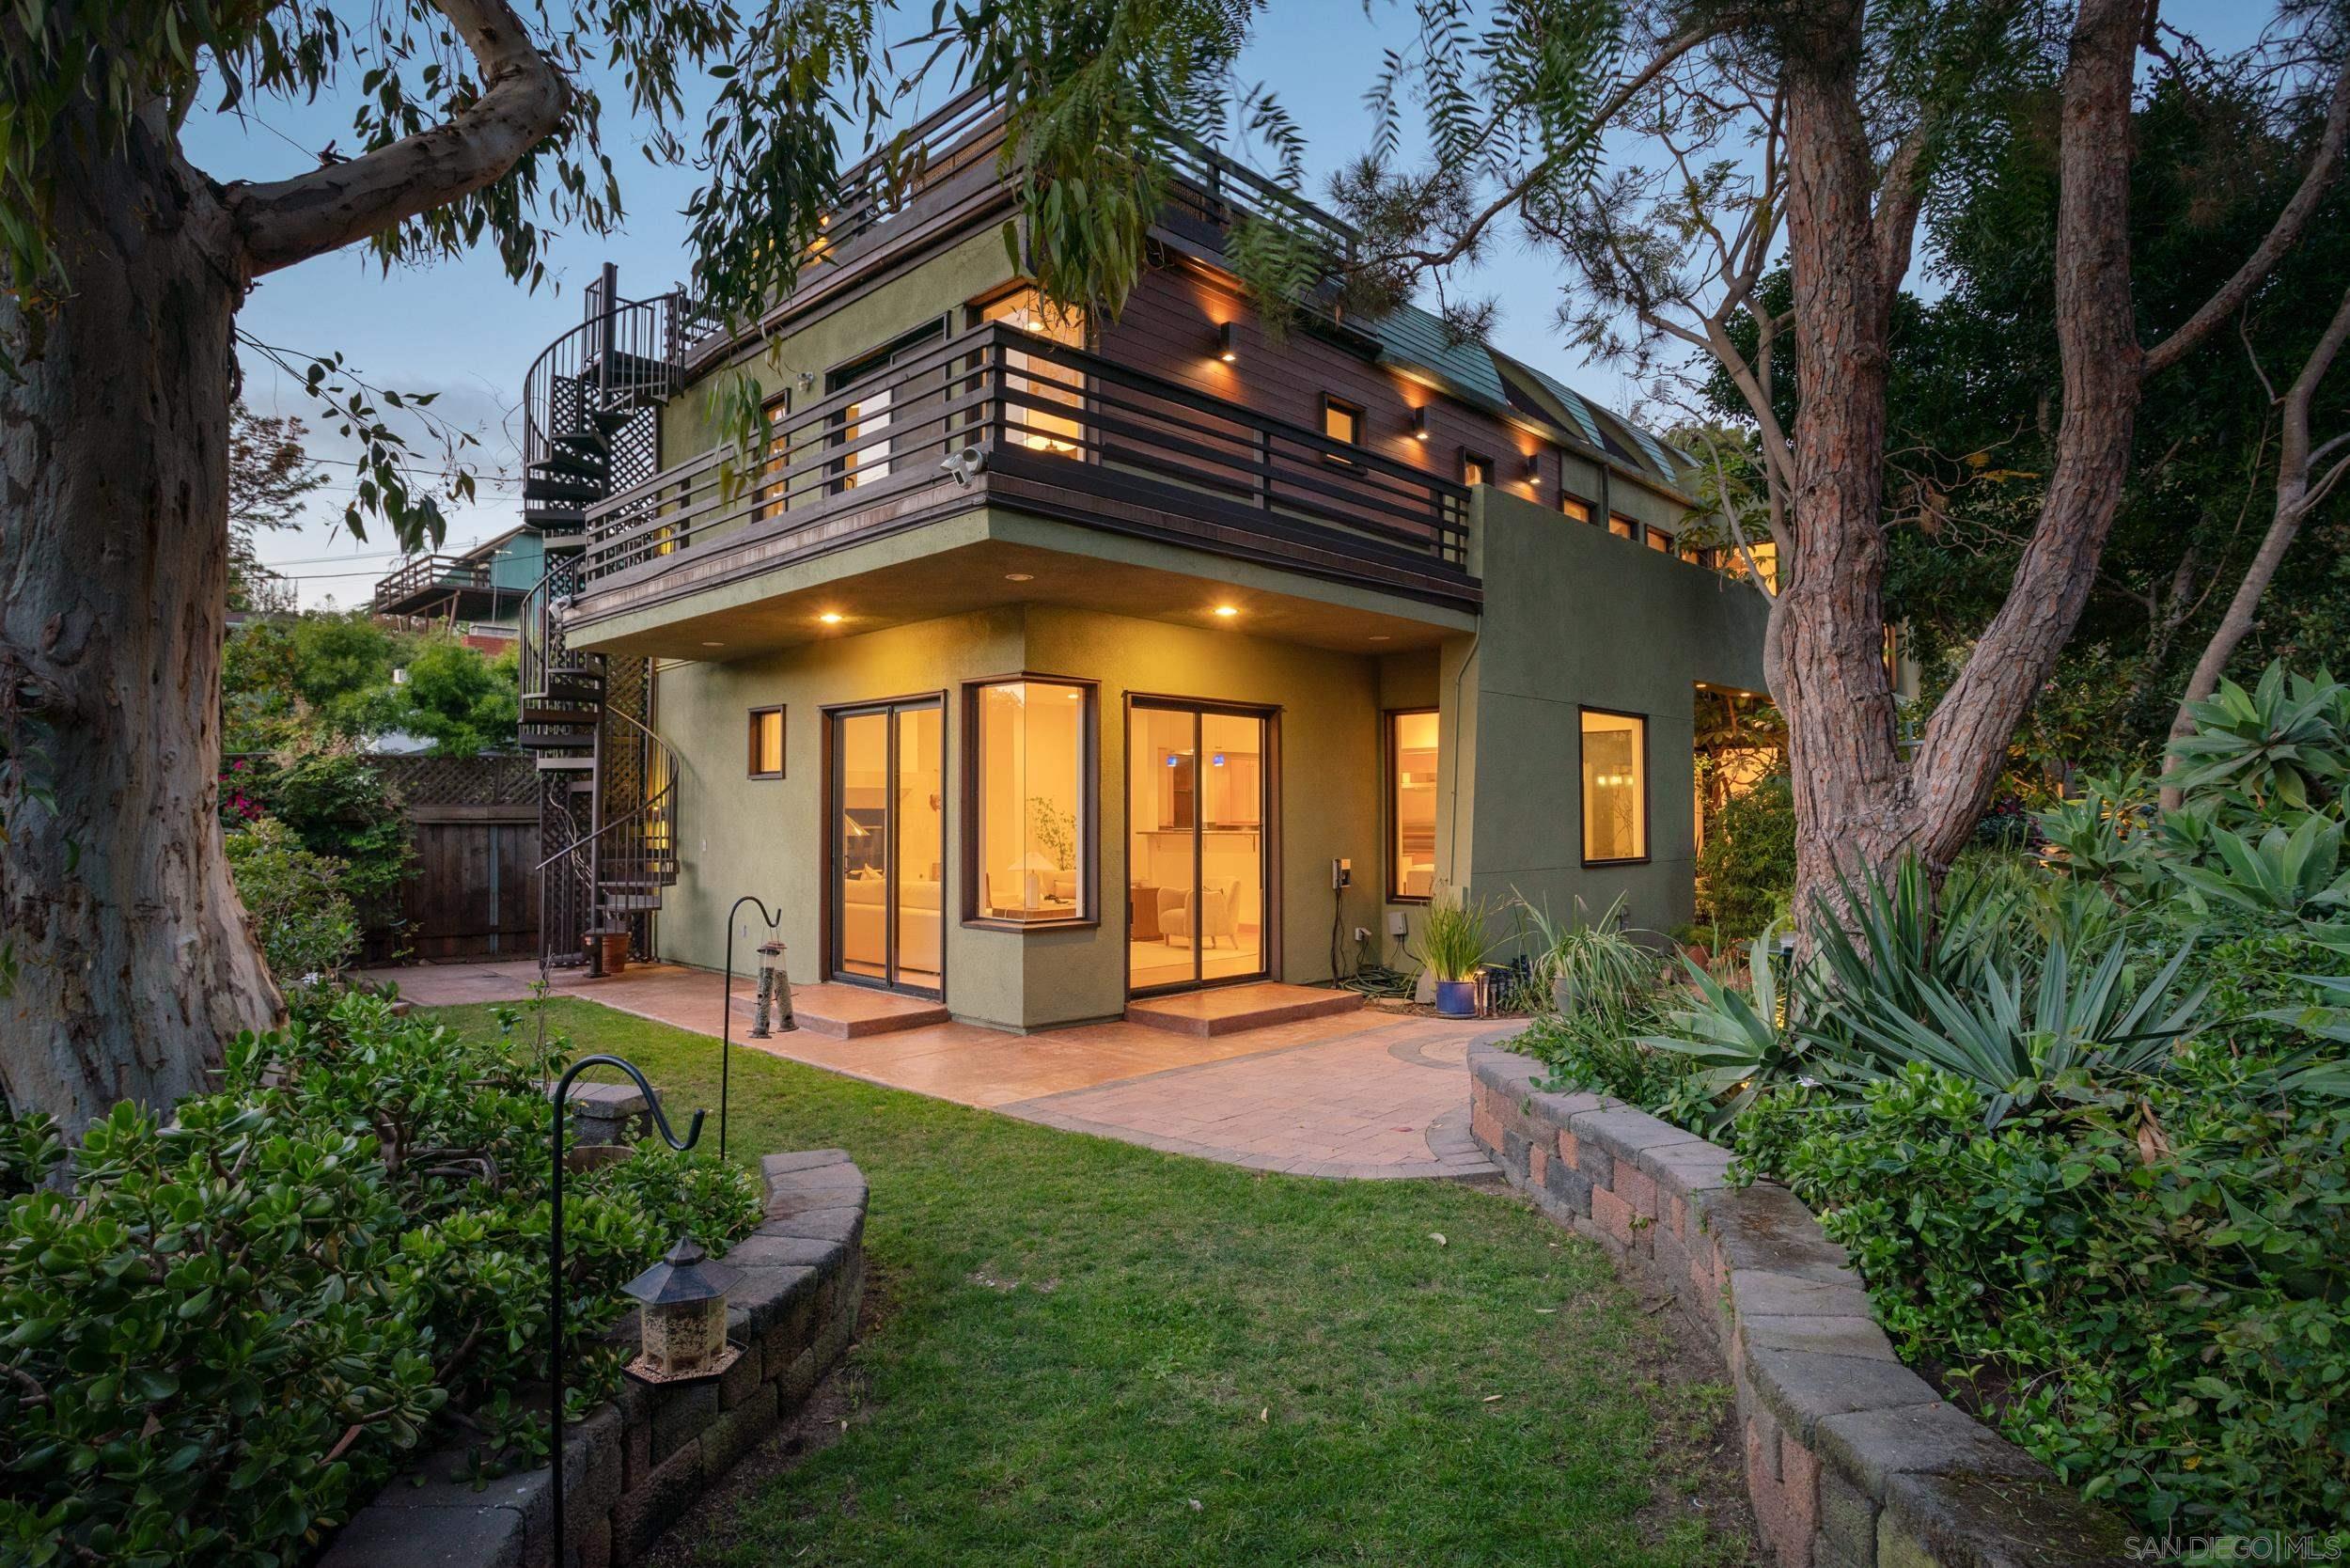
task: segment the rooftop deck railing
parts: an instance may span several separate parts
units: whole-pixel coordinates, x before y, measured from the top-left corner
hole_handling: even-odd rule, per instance
[[[755,471],[744,472],[731,446],[706,451],[588,510],[583,591],[619,573],[739,535],[790,535],[923,487],[970,484],[1014,454],[1025,473],[1070,491],[1202,519],[1275,541],[1339,549],[1350,558],[1464,574],[1470,494],[1464,484],[1003,323],[991,323],[908,353],[887,369],[777,417]]]
[[[450,555],[429,555],[410,559],[378,581],[371,607],[378,614],[402,613],[393,608],[424,594],[441,594],[493,588],[491,563]]]

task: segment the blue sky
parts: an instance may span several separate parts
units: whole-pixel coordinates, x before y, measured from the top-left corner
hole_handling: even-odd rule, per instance
[[[451,512],[448,547],[459,548],[503,531],[516,521],[517,404],[523,374],[539,349],[579,319],[580,290],[607,259],[619,266],[625,296],[660,292],[685,274],[679,209],[693,187],[691,174],[651,168],[618,115],[605,127],[630,210],[628,224],[615,235],[559,234],[550,249],[556,287],[529,293],[509,281],[493,255],[384,273],[357,251],[317,259],[260,280],[240,320],[250,335],[303,355],[338,349],[369,383],[408,392],[435,391],[439,414],[478,435],[478,501]],[[1369,122],[1360,96],[1386,48],[1409,39],[1409,10],[1377,0],[1367,12],[1360,0],[1276,0],[1242,64],[1242,79],[1267,83],[1309,137],[1312,190],[1327,171],[1362,148]],[[1612,406],[1629,406],[1636,392],[1612,367],[1586,364],[1567,350],[1552,321],[1560,279],[1549,263],[1505,241],[1469,281],[1501,304],[1497,343]],[[280,178],[311,165],[308,149],[350,137],[348,102],[329,94],[315,107],[266,102],[243,121],[198,113],[185,134],[190,157],[215,180]],[[299,582],[305,605],[360,603],[398,557],[381,539],[356,541],[339,528],[341,486],[322,492],[306,525],[261,540],[262,558]],[[2215,0],[2170,0],[2164,17],[2219,49],[2238,48],[2257,35],[2273,8]],[[298,386],[248,353],[245,394],[257,409],[310,414]],[[316,452],[345,485],[352,472],[345,448],[328,434],[313,440]],[[1608,157],[1637,162],[1643,150],[1636,138],[1611,143]]]

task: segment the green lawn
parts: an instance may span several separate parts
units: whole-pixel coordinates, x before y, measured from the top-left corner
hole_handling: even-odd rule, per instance
[[[758,1489],[699,1555],[709,1564],[1714,1564],[1745,1560],[1744,1537],[1709,1528],[1691,1497],[1735,1486],[1734,1460],[1711,1450],[1727,1390],[1673,1377],[1667,1329],[1616,1282],[1605,1257],[1509,1197],[1431,1183],[1336,1183],[1265,1175],[1047,1129],[786,1063],[737,1046],[731,1152],[845,1146],[872,1184],[866,1244],[883,1321],[852,1354],[858,1393],[846,1435]],[[552,1006],[579,1048],[622,1053],[648,1072],[675,1121],[716,1101],[716,1043],[569,998]],[[487,1009],[446,1008],[435,1015],[468,1027],[486,1025]]]

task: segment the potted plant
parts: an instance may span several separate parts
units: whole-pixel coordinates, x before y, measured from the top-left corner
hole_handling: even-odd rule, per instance
[[[1456,891],[1433,897],[1422,921],[1419,958],[1434,977],[1437,1015],[1451,1018],[1477,1017],[1476,979],[1480,967],[1496,944],[1487,933],[1488,911],[1481,902],[1467,900]]]

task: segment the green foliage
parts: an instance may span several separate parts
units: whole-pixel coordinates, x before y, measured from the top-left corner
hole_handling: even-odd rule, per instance
[[[451,638],[428,639],[408,658],[406,684],[397,689],[401,700],[391,710],[389,726],[432,741],[436,755],[463,757],[513,746],[518,713],[517,654],[509,651],[491,659],[479,651]]]
[[[264,958],[281,987],[335,984],[360,949],[362,932],[344,885],[348,870],[341,861],[306,850],[283,823],[261,815],[227,833],[226,851],[239,897],[255,924]]]
[[[1858,1105],[1824,1105],[1816,1093],[1778,1090],[1740,1121],[1737,1145],[1752,1165],[1787,1182],[1852,1253],[1871,1285],[1876,1313],[1906,1354],[1952,1365],[1961,1389],[1980,1376],[1987,1412],[2005,1433],[2092,1497],[2109,1497],[2147,1522],[2185,1534],[2334,1529],[2350,1504],[2350,1113],[2337,1098],[2269,1098],[2251,1081],[2263,1063],[2215,1046],[2194,1046],[2136,1094],[2113,1102],[2029,1110],[1987,1130],[1982,1090],[1920,1061],[1871,1087]]]
[[[1422,916],[1418,958],[1441,981],[1469,980],[1499,943],[1488,929],[1492,911],[1483,901],[1470,899],[1457,889],[1444,889],[1432,899]]]
[[[1795,822],[1791,784],[1784,774],[1771,774],[1726,802],[1710,819],[1697,863],[1700,917],[1724,943],[1750,939],[1783,916],[1794,875]]]
[[[1699,971],[1634,1052],[1574,1040],[1550,1045],[1592,1081],[1684,1124],[1730,1130],[1746,1171],[1786,1181],[1856,1258],[1881,1320],[1909,1357],[1933,1362],[2007,1435],[2079,1486],[2174,1534],[2337,1529],[2350,1500],[2350,978],[2338,975],[2350,947],[2339,864],[2343,744],[2333,682],[2269,674],[2252,695],[2232,690],[2201,711],[2213,725],[2175,745],[2186,803],[2158,816],[2143,776],[2103,779],[2037,815],[2045,856],[1976,855],[1953,870],[1937,901],[1920,868],[1843,890],[1842,910],[1811,912],[1811,955],[1783,978],[1759,941],[1741,986]]]
[[[93,1126],[71,1160],[71,1191],[26,1190],[30,1176],[65,1157],[42,1121],[0,1119],[0,1181],[18,1189],[0,1216],[0,1555],[35,1562],[280,1564],[302,1560],[448,1412],[461,1417],[484,1469],[544,1452],[545,1434],[528,1387],[545,1378],[546,1105],[540,1085],[569,1047],[540,1057],[513,1027],[470,1038],[395,1017],[384,999],[352,994],[301,1010],[287,1031],[233,1043],[221,1092],[180,1101],[168,1125],[128,1103]],[[650,1146],[567,1185],[567,1356],[588,1400],[611,1388],[615,1353],[602,1339],[626,1303],[612,1293],[689,1227],[716,1252],[758,1221],[757,1182],[746,1171]]]
[[[233,827],[262,814],[281,822],[308,852],[341,863],[341,887],[363,912],[391,902],[415,858],[400,801],[382,774],[354,753],[329,750],[290,753],[276,758],[243,758],[232,760],[223,781],[222,808],[225,824]]]

